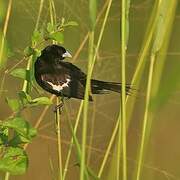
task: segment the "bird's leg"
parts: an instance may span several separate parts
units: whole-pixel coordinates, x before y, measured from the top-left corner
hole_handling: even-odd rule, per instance
[[[62,108],[64,104],[64,99],[62,95],[59,105],[58,103],[54,108],[55,118],[56,116],[55,120],[56,134],[58,130],[58,122],[59,118],[58,117],[60,116],[62,109]]]
[[[58,108],[60,113],[61,113],[62,108],[64,105],[64,96],[61,96],[61,102],[55,106],[54,111],[56,114],[57,112]]]

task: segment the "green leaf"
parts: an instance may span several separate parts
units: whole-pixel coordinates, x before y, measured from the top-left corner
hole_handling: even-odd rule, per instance
[[[24,51],[25,56],[28,57],[34,54],[34,50],[35,52],[34,48],[33,48],[29,46],[25,48]]]
[[[89,13],[91,24],[91,28],[94,29],[96,21],[97,6],[97,0],[90,0],[89,3]]]
[[[0,147],[2,145],[6,145],[8,141],[8,128],[2,127],[0,124]]]
[[[37,60],[37,56],[38,58],[41,54],[41,50],[37,49],[35,49],[35,51],[33,55],[35,56],[32,58],[36,58]]]
[[[6,101],[9,106],[12,110],[16,112],[17,111],[21,108],[21,104],[19,100],[18,99],[14,99],[6,98]]]
[[[68,22],[64,24],[63,23],[63,27],[70,26],[78,26],[78,23],[75,21],[70,21]]]
[[[48,38],[49,38],[58,42],[62,44],[64,43],[64,37],[63,33],[58,31],[59,32],[55,32],[51,34],[49,34]]]
[[[53,23],[48,22],[47,27],[47,31],[50,33],[52,33],[55,29],[53,25],[51,24]]]
[[[36,30],[33,32],[33,34],[31,40],[32,40],[32,44],[36,44],[37,43],[44,38],[42,38],[42,33]]]
[[[21,101],[23,105],[27,105],[30,101],[31,102],[32,99],[30,95],[23,91],[20,91],[18,94]]]
[[[33,106],[44,105],[51,105],[52,103],[52,101],[47,97],[38,97],[40,98],[36,98],[31,101],[31,102]]]
[[[170,12],[171,8],[172,6],[172,2],[170,1],[162,1],[159,12],[157,22],[156,31],[154,36],[155,36],[153,43],[152,50],[153,53],[157,52],[158,51],[159,51],[163,44],[165,36],[167,35],[167,31],[169,25],[170,26],[169,22],[169,18],[171,17],[173,13],[172,12],[174,11],[172,11]],[[170,13],[169,15],[169,11]]]
[[[31,81],[30,75],[30,71],[22,68],[17,68],[15,69],[10,73],[12,76],[20,78],[24,80]]]
[[[28,165],[28,157],[26,153],[22,148],[16,147],[6,147],[8,148],[3,148],[3,150],[1,150],[0,163],[0,170],[6,172],[10,172],[12,174],[16,175],[25,173],[27,169]]]
[[[21,117],[14,117],[16,118],[8,119],[8,120],[3,122],[3,127],[11,128],[15,131],[21,136],[26,139],[27,142],[31,141],[33,137],[35,137],[37,133],[36,129],[31,126],[28,122]]]

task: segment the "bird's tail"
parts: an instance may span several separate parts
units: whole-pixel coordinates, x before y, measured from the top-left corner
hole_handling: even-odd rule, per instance
[[[111,82],[106,82],[98,80],[96,80],[92,79],[91,82],[91,90],[93,94],[101,94],[108,93],[108,91],[113,91],[119,93],[121,93],[121,85],[122,85],[121,83]],[[131,86],[130,84],[126,84],[126,93],[127,95],[130,94]]]

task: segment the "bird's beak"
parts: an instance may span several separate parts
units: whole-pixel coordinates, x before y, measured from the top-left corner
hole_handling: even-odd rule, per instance
[[[67,51],[61,56],[65,58],[67,57],[72,58],[72,55]]]

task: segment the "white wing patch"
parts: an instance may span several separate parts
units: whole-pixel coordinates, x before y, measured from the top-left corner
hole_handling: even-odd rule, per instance
[[[71,80],[67,78],[65,83],[64,83],[61,85],[56,85],[51,82],[47,81],[48,84],[52,86],[52,89],[58,91],[58,92],[62,90],[63,90],[64,87],[69,87],[69,83]]]

